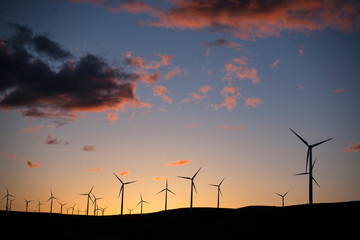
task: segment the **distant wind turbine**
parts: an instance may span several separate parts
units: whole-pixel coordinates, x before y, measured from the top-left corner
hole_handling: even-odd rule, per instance
[[[312,171],[313,167],[312,158],[312,149],[317,146],[328,141],[332,140],[334,138],[330,138],[326,140],[310,145],[294,131],[290,128],[291,131],[308,147],[306,163],[306,167],[305,172],[306,173],[298,174],[299,175],[309,174],[309,204],[313,204],[313,183],[312,185],[313,180],[314,180]],[[309,172],[307,172],[308,166],[309,164],[310,168],[309,166]]]
[[[140,199],[141,199],[137,205],[136,205],[137,207],[140,203],[141,205],[141,215],[143,211],[143,203],[147,203],[148,205],[149,202],[143,200],[141,193],[140,194]]]
[[[68,204],[66,203],[62,204],[59,200],[58,202],[61,207],[60,208],[60,214],[62,214],[63,205],[64,206]]]
[[[217,185],[213,184],[208,184],[211,186],[217,187],[218,191],[217,198],[217,208],[219,208],[219,204],[220,194],[222,195],[222,193],[220,187],[223,182],[225,178]]]
[[[180,176],[177,177],[189,180],[191,180],[191,189],[190,204],[190,209],[192,212],[193,200],[193,188],[197,194],[197,191],[194,183],[194,179],[198,173],[201,169],[203,167],[200,167],[198,171],[194,174],[192,178],[188,177]]]
[[[97,205],[97,200],[100,200],[104,198],[96,198],[94,194],[92,192],[92,195],[94,199],[93,203],[94,207],[94,217],[96,215]]]
[[[284,207],[284,199],[286,195],[287,195],[289,191],[287,192],[286,193],[282,195],[278,193],[274,193],[276,194],[281,197],[282,197],[282,207]]]
[[[103,207],[105,208],[100,208],[101,213],[102,211],[102,216],[104,216],[104,213],[107,208],[108,207]]]
[[[81,195],[87,196],[87,204],[86,215],[88,215],[89,209],[89,198],[93,203],[93,200],[92,200],[90,195],[94,187],[93,185],[92,187],[88,193],[78,194]]]
[[[12,199],[9,199],[9,204],[10,202],[9,207],[9,211],[11,211],[12,207],[12,203],[15,199],[16,198]]]
[[[131,209],[127,208],[129,212],[130,216],[131,214],[134,209]]]
[[[10,194],[9,193],[7,186],[6,188],[7,194],[2,198],[5,199],[6,197],[6,211],[9,211],[9,197],[16,197]]]
[[[47,203],[50,199],[51,200],[50,205],[50,213],[52,213],[52,211],[53,199],[59,200],[59,199],[53,196],[52,190],[50,190],[51,194],[51,196],[47,201]]]
[[[166,177],[166,187],[162,190],[157,193],[158,194],[159,194],[164,191],[165,191],[165,212],[167,209],[167,192],[169,192],[175,195],[177,195],[169,189],[168,188],[168,180]]]
[[[72,206],[68,208],[72,210],[72,216],[75,210],[75,205],[77,204],[75,204]]]
[[[28,212],[28,204],[34,200],[28,200],[25,198],[24,197],[25,203],[26,212]]]
[[[121,183],[122,184],[119,192],[118,198],[119,198],[121,193],[121,215],[123,215],[123,209],[124,197],[125,185],[137,182],[137,180],[128,182],[124,182],[114,173],[113,173],[115,176]]]
[[[39,214],[40,212],[40,206],[43,205],[45,205],[39,201],[41,200],[38,200],[38,205],[37,203],[38,209]]]

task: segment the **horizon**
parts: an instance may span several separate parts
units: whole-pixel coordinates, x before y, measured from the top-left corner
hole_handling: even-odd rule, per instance
[[[293,130],[311,145],[330,138],[334,139],[313,148],[313,161],[317,159],[313,171],[316,182],[313,186],[313,203],[355,201],[360,200],[360,125],[360,111],[356,110],[360,101],[360,4],[355,1],[285,1],[277,4],[273,3],[216,1],[195,4],[193,0],[181,1],[135,1],[73,0],[25,2],[5,0],[0,3],[0,118],[1,125],[0,152],[0,210],[5,210],[6,187],[16,198],[11,208],[15,211],[25,211],[24,198],[31,200],[29,211],[37,211],[37,200],[42,201],[41,212],[49,212],[50,202],[46,202],[52,192],[67,208],[74,204],[82,210],[86,209],[86,198],[78,194],[87,193],[92,187],[100,207],[107,207],[105,215],[119,215],[121,200],[118,196],[121,185],[114,173],[124,182],[139,181],[125,186],[124,214],[128,214],[127,208],[135,208],[133,214],[140,213],[140,194],[145,202],[142,213],[157,212],[164,209],[165,193],[156,194],[164,188],[168,177],[168,188],[177,195],[168,194],[167,210],[190,207],[190,181],[177,176],[191,177],[202,166],[194,181],[198,195],[194,191],[193,207],[216,207],[218,190],[209,184],[217,185],[225,178],[221,186],[220,208],[237,208],[256,205],[281,206],[281,198],[277,194],[287,193],[284,206],[306,204],[310,201],[308,176],[293,176],[306,170],[307,147],[289,128]],[[60,205],[53,201],[53,212],[60,213]]]

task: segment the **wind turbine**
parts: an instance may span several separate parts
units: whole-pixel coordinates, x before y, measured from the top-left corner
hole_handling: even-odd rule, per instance
[[[168,180],[166,177],[166,187],[162,190],[157,193],[158,194],[164,191],[165,191],[165,212],[167,209],[167,192],[169,192],[175,195],[177,195],[169,189],[168,188]]]
[[[10,210],[9,209],[9,197],[16,197],[10,194],[9,193],[7,186],[6,188],[7,194],[2,198],[5,199],[6,197],[6,211]]]
[[[107,207],[103,208],[100,208],[100,209],[102,212],[102,216],[104,216],[104,213],[107,208]]]
[[[219,208],[219,204],[220,194],[222,195],[222,193],[220,187],[223,182],[225,178],[217,185],[213,184],[208,184],[211,186],[217,187],[218,188],[217,201],[217,208]]]
[[[118,198],[119,198],[121,193],[121,215],[123,215],[123,210],[124,196],[124,192],[125,188],[124,190],[125,185],[137,182],[137,180],[128,182],[124,182],[114,173],[113,173],[115,176],[121,183],[122,184],[119,192]]]
[[[25,203],[26,212],[28,212],[28,204],[34,200],[28,200],[25,198],[24,197]]]
[[[131,209],[127,208],[129,212],[130,216],[131,214],[134,209]]]
[[[97,205],[97,200],[104,199],[102,198],[96,198],[94,194],[92,193],[94,199],[93,203],[94,207],[94,217],[96,215]]]
[[[89,198],[93,203],[93,200],[92,200],[90,195],[94,187],[93,185],[92,187],[88,193],[78,194],[80,195],[84,195],[88,197],[87,200],[87,206],[86,215],[88,215],[89,209]]]
[[[150,203],[148,202],[143,200],[141,193],[140,194],[140,199],[141,199],[137,205],[136,205],[137,207],[140,203],[141,205],[141,215],[143,211],[143,203]]]
[[[51,196],[47,201],[47,203],[50,199],[51,200],[50,209],[50,213],[52,213],[52,209],[53,199],[59,200],[59,199],[53,196],[52,190],[50,190],[51,194]]]
[[[59,203],[61,207],[60,208],[60,214],[62,214],[63,205],[64,206],[68,204],[66,203],[62,204],[59,200],[58,203]]]
[[[43,205],[45,205],[39,201],[41,200],[38,200],[38,205],[37,203],[38,209],[39,214],[40,212],[40,206]]]
[[[72,209],[72,216],[73,214],[75,209],[75,205],[77,204],[72,205],[74,206],[69,207],[69,209]]]
[[[15,199],[16,198],[12,199],[9,199],[9,204],[10,202],[9,207],[9,211],[11,211],[12,207],[12,203]]]
[[[201,169],[203,167],[200,167],[198,171],[194,174],[192,178],[188,177],[180,176],[177,177],[186,179],[191,180],[191,189],[190,204],[190,208],[192,212],[193,200],[193,189],[195,189],[196,194],[197,192],[194,182],[194,179],[198,173]]]
[[[314,179],[313,176],[312,171],[313,167],[312,158],[312,149],[317,146],[328,141],[332,140],[334,138],[330,138],[326,140],[310,145],[294,131],[290,128],[291,131],[308,147],[306,163],[306,166],[305,173],[299,175],[309,174],[309,204],[313,204],[313,185],[312,183]],[[307,173],[308,165],[310,166],[309,169],[309,173]]]
[[[282,207],[284,207],[284,199],[286,195],[287,195],[289,191],[287,192],[286,193],[282,195],[278,193],[274,193],[276,194],[281,197],[282,197]]]

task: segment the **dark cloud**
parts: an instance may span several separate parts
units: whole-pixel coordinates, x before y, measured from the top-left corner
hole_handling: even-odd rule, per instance
[[[137,107],[144,107],[142,103],[135,98],[136,82],[140,77],[138,73],[127,73],[120,67],[110,66],[104,59],[88,53],[75,62],[68,58],[57,70],[52,69],[47,61],[42,58],[56,59],[67,58],[72,55],[63,49],[56,43],[42,35],[33,36],[32,30],[22,25],[12,24],[15,34],[6,39],[0,41],[0,109],[6,110],[11,109],[16,109],[26,117],[33,117],[48,118],[54,122],[63,123],[75,120],[78,116],[75,112],[100,112],[110,110],[115,110],[127,103]]]
[[[219,47],[224,46],[232,48],[236,47],[240,47],[241,45],[237,43],[228,41],[229,40],[223,39],[222,38],[215,41],[211,42],[201,42],[202,47],[203,46],[212,47]]]

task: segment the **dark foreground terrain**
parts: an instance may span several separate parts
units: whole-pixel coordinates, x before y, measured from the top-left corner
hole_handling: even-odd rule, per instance
[[[190,209],[176,209],[165,212],[160,212],[141,215],[107,216],[100,217],[41,213],[8,212],[0,211],[0,218],[2,233],[12,239],[18,239],[22,238],[29,239],[235,239],[245,239],[262,237],[266,239],[282,239],[319,238],[324,239],[328,237],[345,239],[358,238],[360,227],[360,201],[355,202],[327,203],[308,205],[300,205],[284,207],[254,206],[234,209],[194,208],[191,214]]]

